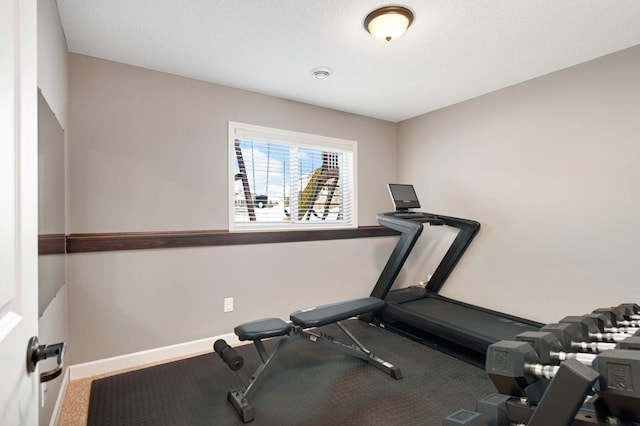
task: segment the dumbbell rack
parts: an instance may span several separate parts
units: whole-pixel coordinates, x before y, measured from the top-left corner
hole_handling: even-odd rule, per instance
[[[554,332],[526,333],[512,341],[499,341],[488,348],[486,359],[486,370],[499,393],[490,395],[477,402],[476,411],[460,410],[443,419],[443,425],[486,425],[505,426],[516,424],[531,426],[567,425],[575,426],[612,425],[640,425],[640,306],[636,304],[623,304],[613,308],[598,309],[587,315],[566,317],[559,322],[542,328]],[[575,354],[567,354],[567,358],[557,356],[560,350],[580,347],[593,339],[613,339],[606,330],[622,331],[621,324],[626,327],[624,331],[630,337],[624,338],[617,333],[615,348],[603,345],[599,350],[593,341],[592,349],[595,353],[590,364]],[[545,362],[553,364],[541,364],[541,359]]]

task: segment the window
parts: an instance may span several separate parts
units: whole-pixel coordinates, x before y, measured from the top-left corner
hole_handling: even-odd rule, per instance
[[[229,194],[230,216],[229,230],[271,230],[320,228],[318,229],[357,227],[356,201],[357,197],[355,180],[357,143],[352,141],[231,122],[229,126],[229,155],[230,185]]]

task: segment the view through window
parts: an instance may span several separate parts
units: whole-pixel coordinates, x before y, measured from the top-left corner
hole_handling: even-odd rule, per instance
[[[356,219],[355,161],[357,143],[352,141],[231,122],[229,128],[230,196],[230,230],[256,230],[351,227],[357,226]]]

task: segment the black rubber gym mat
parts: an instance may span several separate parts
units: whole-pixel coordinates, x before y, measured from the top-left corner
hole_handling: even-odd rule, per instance
[[[250,402],[255,410],[255,419],[250,425],[441,425],[444,417],[460,409],[475,409],[476,400],[496,391],[483,370],[393,333],[356,320],[342,322],[373,353],[401,368],[404,377],[399,381],[360,360],[302,340],[288,346]],[[238,388],[241,382],[214,352],[208,354],[97,380],[92,383],[88,421],[88,426],[109,425],[243,425],[242,421],[226,398],[228,390]],[[245,371],[252,373],[260,362],[253,344],[237,348],[245,359]],[[337,326],[330,325],[317,329],[343,342],[349,341]],[[271,349],[273,342],[267,342],[267,347]]]

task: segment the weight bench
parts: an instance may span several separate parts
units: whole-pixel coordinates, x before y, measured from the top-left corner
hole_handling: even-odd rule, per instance
[[[233,329],[240,341],[253,341],[262,362],[255,372],[248,378],[239,372],[244,362],[242,357],[222,339],[216,341],[213,346],[214,350],[232,370],[237,373],[244,386],[240,389],[229,391],[228,398],[245,423],[255,419],[255,413],[248,401],[257,391],[258,386],[262,383],[267,373],[288,344],[301,339],[333,349],[361,359],[376,367],[396,379],[403,378],[400,369],[374,355],[359,342],[353,334],[348,331],[340,321],[359,315],[376,311],[384,306],[384,302],[380,299],[372,297],[367,297],[299,310],[290,315],[290,323],[277,318],[266,318],[241,324]],[[350,345],[343,344],[324,334],[315,333],[306,329],[332,324],[336,324],[354,343]],[[280,336],[274,350],[269,354],[261,340]]]

